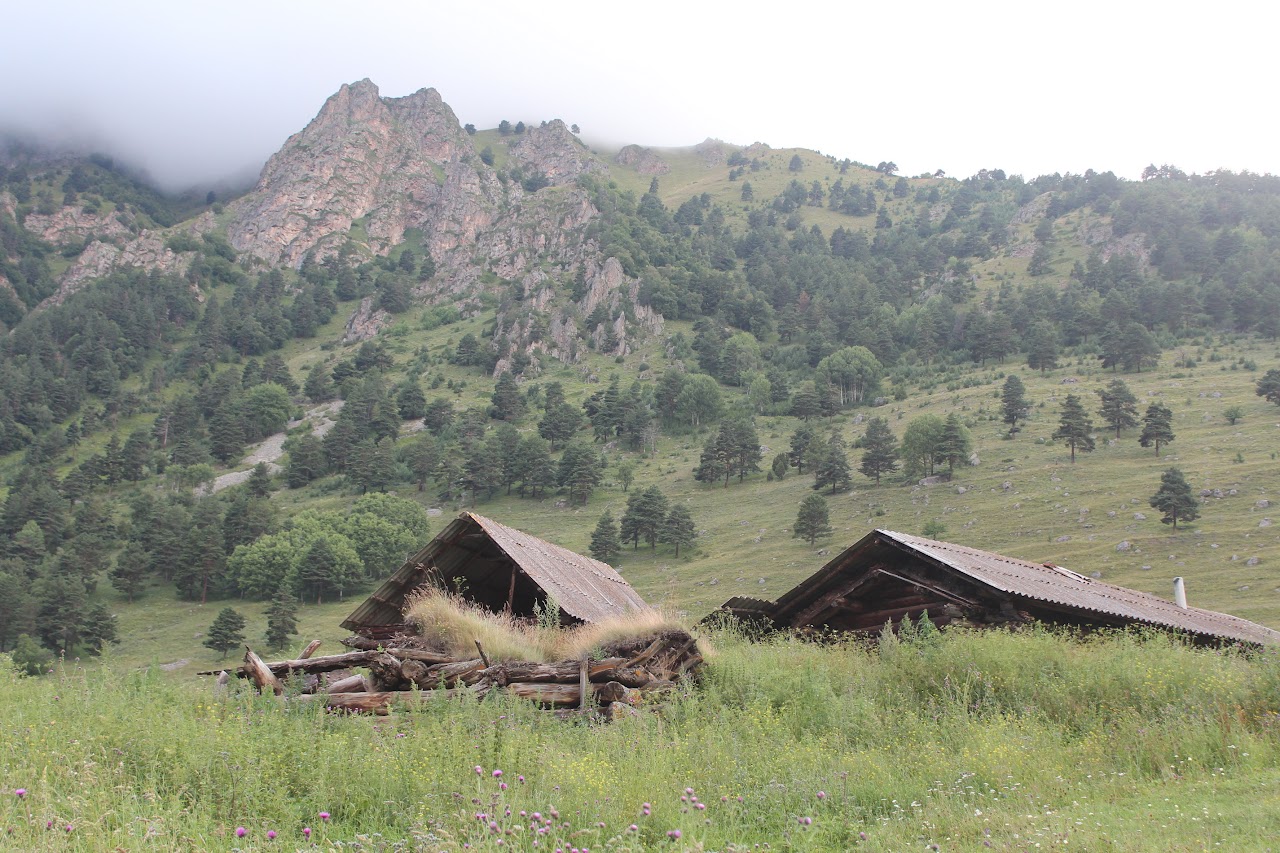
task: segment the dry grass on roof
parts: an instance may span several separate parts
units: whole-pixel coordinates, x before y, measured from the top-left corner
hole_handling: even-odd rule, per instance
[[[508,614],[491,612],[452,594],[433,589],[426,589],[413,595],[407,602],[404,614],[406,622],[415,628],[423,641],[432,647],[460,658],[475,657],[477,639],[491,660],[545,662],[574,659],[589,655],[598,657],[598,650],[625,640],[650,636],[669,631],[687,631],[687,627],[669,614],[653,609],[633,611],[570,629],[554,627],[550,618],[543,624],[514,618]]]

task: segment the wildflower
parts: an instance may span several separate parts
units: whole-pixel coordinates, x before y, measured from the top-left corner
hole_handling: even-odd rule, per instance
[[[21,799],[25,797],[27,793],[26,789],[22,788],[19,788],[14,791],[15,796]]]
[[[819,800],[824,800],[827,796],[825,791],[820,791],[816,793]]]
[[[681,838],[682,834],[681,830],[677,829],[667,831],[667,836],[673,840],[677,840]]]
[[[525,778],[522,774],[517,776],[517,781],[522,784],[525,782]]]
[[[867,835],[865,831],[861,831],[858,833],[859,839],[864,841],[867,840]]]
[[[474,772],[478,775],[483,775],[483,768],[478,765],[474,767]]]
[[[312,831],[310,827],[304,827],[302,831],[305,838],[309,840],[311,835]]]
[[[495,778],[499,778],[503,775],[503,771],[499,769],[495,769],[491,775]]]
[[[70,833],[72,832],[74,828],[72,824],[68,823],[65,827],[65,832]]]
[[[50,821],[47,821],[46,829],[48,830],[52,829],[53,825],[53,820],[48,820]]]
[[[319,816],[322,821],[327,821],[331,818],[330,812],[324,811],[319,812]]]
[[[694,789],[692,787],[688,787],[684,790],[686,794],[691,795],[694,793]]]
[[[638,827],[636,824],[632,824],[628,827],[628,831],[633,833],[638,831]]]
[[[267,833],[267,838],[270,840],[274,840],[278,834],[273,830],[269,830]]]
[[[504,791],[508,789],[508,787],[507,783],[503,782],[501,782],[499,786],[500,790]]]
[[[808,826],[812,824],[812,819],[813,818],[807,816],[799,818],[799,823],[802,825]]]
[[[235,833],[237,838],[243,838],[247,834],[247,830],[244,826],[240,826],[236,828]]]
[[[695,806],[698,810],[705,810],[706,807],[704,803],[696,803]]]

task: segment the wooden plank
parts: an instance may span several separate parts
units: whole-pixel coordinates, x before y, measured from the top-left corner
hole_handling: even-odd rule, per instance
[[[777,617],[785,624],[796,627],[814,624],[820,617],[835,606],[838,602],[879,576],[879,568],[873,570],[841,584],[808,606],[791,617]]]
[[[299,656],[299,659],[308,659],[319,647],[323,643],[319,638],[311,641]]]

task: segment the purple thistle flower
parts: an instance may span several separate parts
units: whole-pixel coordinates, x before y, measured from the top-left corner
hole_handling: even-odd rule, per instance
[[[14,791],[15,796],[21,799],[25,797],[27,793],[26,788],[19,788]]]
[[[65,827],[65,832],[70,833],[72,832],[74,828],[72,824],[68,823]]]
[[[244,826],[240,826],[236,828],[235,833],[237,838],[243,838],[247,834],[247,830]]]
[[[633,832],[633,833],[638,831],[638,826],[635,824],[631,824],[628,829],[629,832]]]
[[[864,841],[867,840],[867,835],[865,831],[861,831],[858,833],[859,839]]]
[[[499,786],[500,790],[504,791],[508,789],[508,787],[507,783],[503,782],[501,782]]]
[[[523,784],[525,782],[525,778],[523,775],[519,775],[518,774],[517,779],[518,782]]]
[[[305,838],[309,840],[311,835],[312,831],[310,827],[304,827],[302,831]]]
[[[667,836],[673,840],[677,840],[681,838],[682,834],[681,830],[677,829],[667,831]]]
[[[706,806],[702,803],[696,803],[695,806],[698,810],[705,810]]]
[[[331,818],[330,812],[324,811],[319,812],[319,816],[322,821],[327,821]]]
[[[278,834],[273,830],[269,830],[267,833],[267,838],[270,840],[274,840]]]
[[[820,791],[816,793],[819,800],[824,800],[827,796],[825,791]]]
[[[478,765],[474,767],[474,772],[478,775],[483,775],[483,768]]]
[[[501,778],[503,774],[503,771],[499,769],[495,769],[492,773],[493,778]]]

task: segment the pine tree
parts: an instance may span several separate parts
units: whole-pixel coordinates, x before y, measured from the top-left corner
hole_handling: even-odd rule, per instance
[[[730,470],[729,450],[725,441],[723,428],[713,436],[709,438],[701,454],[698,467],[694,469],[694,480],[714,485],[724,479],[726,488],[730,475]]]
[[[271,473],[266,462],[259,462],[252,471],[249,478],[246,482],[247,489],[252,496],[263,498],[269,496],[271,489]]]
[[[865,476],[873,478],[878,486],[882,475],[893,471],[897,468],[898,452],[897,441],[887,420],[880,417],[872,417],[868,422],[867,429],[862,442],[864,450],[859,469]]]
[[[1019,430],[1018,421],[1025,420],[1031,404],[1026,398],[1025,387],[1018,376],[1010,374],[1006,380],[1001,393],[1003,422],[1009,425],[1009,436],[1015,435]]]
[[[1033,324],[1028,334],[1027,353],[1027,365],[1033,369],[1038,369],[1043,374],[1046,370],[1058,367],[1057,359],[1059,350],[1058,331],[1049,323],[1043,321]]]
[[[288,636],[298,634],[297,615],[297,599],[283,584],[273,598],[265,613],[267,620],[266,642],[269,648],[275,650],[283,649],[288,642]]]
[[[1171,524],[1176,532],[1179,519],[1187,523],[1200,517],[1199,504],[1182,472],[1176,468],[1170,468],[1162,475],[1160,489],[1149,499],[1149,504],[1162,513],[1162,523]]]
[[[793,538],[805,538],[812,547],[818,537],[829,536],[832,532],[832,528],[829,522],[829,512],[827,503],[821,495],[809,495],[801,503],[795,524],[793,526]]]
[[[653,547],[667,518],[668,508],[667,498],[655,485],[645,490],[632,493],[628,499],[627,506],[620,522],[620,538],[624,542],[629,540],[633,542],[633,550],[637,548],[641,537]]]
[[[825,486],[830,486],[833,495],[840,491],[846,491],[852,487],[851,468],[845,450],[844,442],[838,433],[833,433],[825,445],[815,456],[813,463],[815,479],[812,489],[819,490]]]
[[[1148,408],[1143,418],[1143,429],[1139,439],[1140,446],[1146,447],[1154,444],[1156,455],[1159,456],[1160,445],[1172,442],[1175,437],[1172,427],[1172,410],[1153,402]]]
[[[1109,426],[1114,429],[1118,439],[1122,429],[1135,427],[1138,423],[1137,412],[1137,400],[1124,381],[1120,379],[1113,379],[1106,388],[1097,392],[1101,399],[1100,415]]]
[[[1256,387],[1256,395],[1262,397],[1270,402],[1280,405],[1280,369],[1270,369],[1259,380]]]
[[[504,370],[498,377],[495,388],[491,398],[492,406],[491,412],[492,416],[499,420],[512,421],[518,419],[524,412],[525,403],[519,387],[511,373]]]
[[[803,424],[793,434],[790,440],[789,462],[796,467],[798,473],[803,474],[806,461],[810,459],[810,451],[822,445],[815,429],[807,424]]]
[[[955,465],[968,459],[972,449],[972,442],[968,429],[961,423],[957,413],[953,412],[946,417],[938,453],[948,464],[948,479],[953,475]]]
[[[662,541],[675,545],[675,557],[679,556],[681,546],[691,547],[697,536],[696,526],[687,506],[683,504],[677,504],[672,506],[666,518],[661,537]]]
[[[245,641],[243,631],[246,625],[246,621],[244,617],[232,608],[227,607],[220,612],[208,630],[203,645],[221,653],[221,658],[225,659],[229,651]]]
[[[591,537],[589,548],[590,555],[595,559],[605,563],[612,564],[617,557],[621,549],[618,526],[613,517],[611,511],[606,510],[600,517]]]
[[[1071,461],[1074,462],[1077,449],[1083,452],[1093,452],[1095,444],[1091,435],[1094,427],[1077,395],[1068,394],[1064,401],[1060,416],[1059,427],[1051,437],[1055,440],[1065,440],[1071,448]]]

